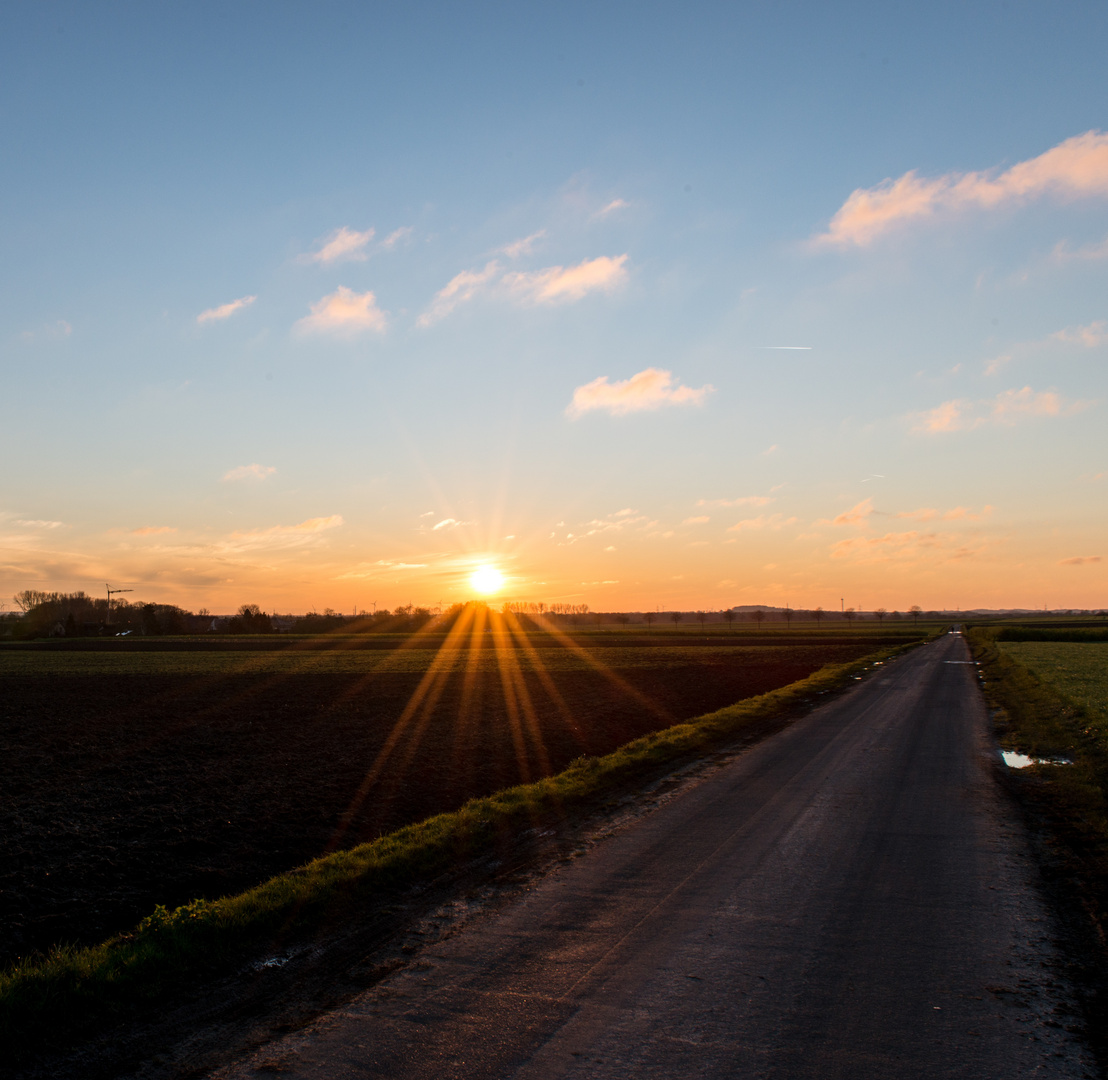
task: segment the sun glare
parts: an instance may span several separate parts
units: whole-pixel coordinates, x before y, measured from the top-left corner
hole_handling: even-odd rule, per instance
[[[470,577],[470,583],[474,590],[484,595],[490,595],[499,591],[503,584],[503,576],[495,567],[483,566],[475,570]]]

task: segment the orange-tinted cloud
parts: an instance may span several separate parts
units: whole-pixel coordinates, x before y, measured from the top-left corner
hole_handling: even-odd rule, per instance
[[[1058,565],[1081,565],[1091,563],[1100,563],[1102,560],[1101,556],[1081,556],[1062,559]]]
[[[747,496],[734,499],[698,500],[696,505],[707,507],[735,507],[747,505],[754,506],[764,506],[775,500],[771,497],[765,496]]]
[[[975,402],[964,399],[954,399],[932,409],[912,415],[913,428],[916,432],[935,434],[974,429],[991,424],[1007,426],[1035,418],[1068,416],[1087,408],[1092,402],[1066,400],[1054,391],[1035,392],[1029,385],[1018,390],[1012,389],[1002,392],[992,399]]]
[[[209,309],[201,313],[196,317],[196,321],[201,324],[212,321],[221,321],[230,317],[243,308],[251,304],[256,300],[256,296],[250,295],[235,300],[217,307]]]
[[[979,513],[960,506],[944,512],[929,508],[922,508],[918,510],[896,513],[895,518],[917,520],[923,522],[934,520],[950,521],[955,520],[982,521],[991,514],[993,507],[987,504]]]
[[[839,514],[834,519],[820,519],[814,524],[821,525],[844,526],[853,526],[860,527],[866,525],[870,516],[874,511],[873,498],[867,498],[849,509]]]
[[[576,389],[565,414],[575,419],[590,411],[605,411],[613,415],[623,415],[633,412],[655,410],[666,405],[702,405],[706,397],[714,388],[708,385],[695,389],[675,384],[670,371],[653,368],[647,368],[626,380],[610,383],[605,375]]]
[[[625,266],[628,256],[624,254],[613,258],[602,256],[592,260],[586,260],[572,267],[554,266],[534,272],[517,272],[504,275],[503,284],[513,296],[534,303],[555,303],[578,300],[593,291],[608,291],[623,283],[627,277]]]
[[[176,528],[165,526],[153,527],[155,526],[139,527],[131,531],[133,535],[143,536],[176,533]]]
[[[457,306],[468,301],[481,292],[499,275],[501,268],[498,262],[490,261],[482,271],[463,271],[458,274],[441,290],[436,294],[428,311],[421,315],[417,323],[422,326],[428,326],[451,313]]]
[[[769,529],[776,530],[789,525],[794,524],[799,520],[795,517],[786,517],[782,514],[778,513],[771,515],[760,515],[755,518],[741,520],[728,528],[727,532],[741,532],[751,530],[760,530]]]
[[[1071,327],[1057,332],[1051,335],[1052,339],[1066,343],[1082,345],[1089,348],[1093,348],[1108,343],[1108,321],[1098,320],[1084,326]]]
[[[358,232],[343,226],[333,232],[318,251],[301,256],[301,261],[328,264],[341,261],[365,261],[368,257],[365,249],[375,235],[375,230],[370,228],[363,232]]]
[[[939,213],[969,209],[988,210],[1048,195],[1067,200],[1083,197],[1108,197],[1108,134],[1091,131],[1064,141],[1039,156],[1002,171],[951,173],[932,179],[921,178],[913,170],[894,180],[889,178],[872,188],[855,190],[832,219],[826,232],[816,238],[816,244],[843,247],[866,246],[891,229],[910,221],[934,218]]]
[[[377,306],[375,294],[370,290],[360,295],[341,285],[337,290],[311,305],[311,314],[297,321],[294,328],[301,333],[326,333],[341,337],[350,337],[368,330],[383,332],[387,324],[386,314]]]

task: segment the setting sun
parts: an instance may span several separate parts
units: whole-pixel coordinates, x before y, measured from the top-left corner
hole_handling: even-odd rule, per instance
[[[495,567],[483,566],[475,570],[470,577],[470,583],[474,590],[485,595],[493,594],[499,591],[503,584],[503,576]]]

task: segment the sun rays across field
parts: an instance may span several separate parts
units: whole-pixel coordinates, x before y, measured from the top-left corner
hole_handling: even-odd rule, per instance
[[[589,747],[589,735],[561,693],[550,669],[569,663],[598,675],[621,697],[634,702],[664,727],[675,718],[545,616],[521,616],[475,600],[445,615],[438,625],[421,629],[395,650],[390,658],[397,665],[411,648],[424,648],[441,635],[440,643],[419,682],[364,775],[339,822],[326,850],[337,850],[368,802],[387,803],[407,784],[423,781],[410,773],[436,711],[449,708],[455,766],[473,768],[462,752],[478,728],[491,723],[501,728],[501,737],[511,746],[515,764],[513,783],[528,783],[554,772],[543,731],[553,713],[584,753]],[[374,677],[391,666],[389,659],[349,693],[372,694]],[[543,654],[553,650],[562,658],[552,664]],[[492,567],[483,567],[473,575],[489,570],[501,578]]]

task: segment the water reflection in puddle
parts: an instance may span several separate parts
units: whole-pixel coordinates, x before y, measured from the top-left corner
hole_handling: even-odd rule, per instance
[[[1034,758],[1012,751],[1001,751],[1001,755],[1007,767],[1018,769],[1025,768],[1035,764],[1042,765],[1065,765],[1072,764],[1071,759],[1058,758],[1054,759]]]

